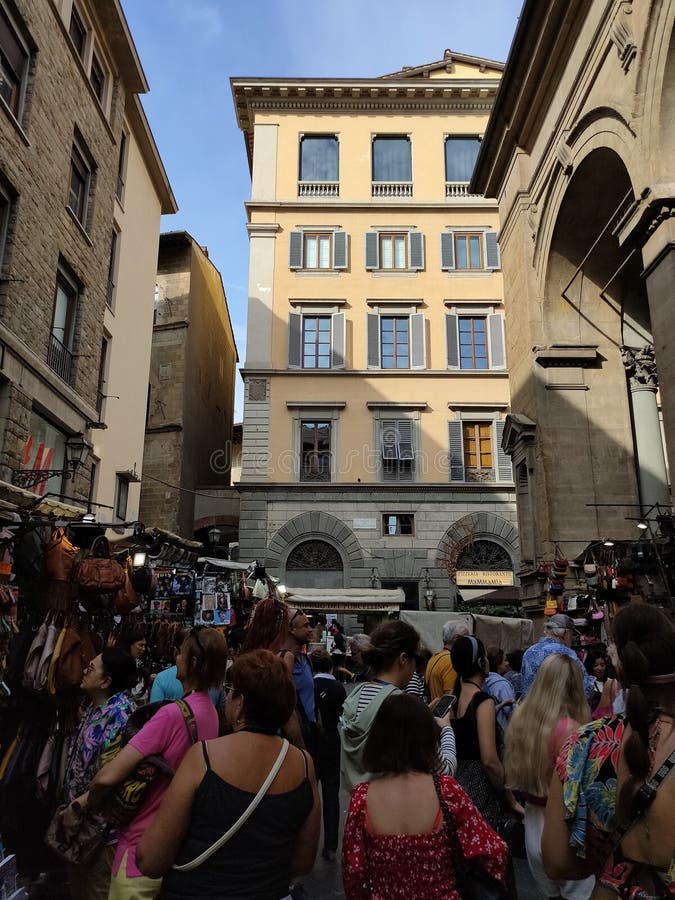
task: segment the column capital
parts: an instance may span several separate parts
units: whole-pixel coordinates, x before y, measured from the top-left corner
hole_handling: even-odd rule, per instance
[[[640,348],[621,346],[622,359],[629,385],[631,391],[649,390],[655,392],[658,388],[658,374],[654,354],[654,348],[651,344]]]

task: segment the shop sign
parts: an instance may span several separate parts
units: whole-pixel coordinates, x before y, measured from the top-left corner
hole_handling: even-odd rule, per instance
[[[483,587],[488,586],[501,587],[514,585],[514,576],[512,571],[508,570],[458,570],[456,573],[456,582],[458,586],[471,587]]]

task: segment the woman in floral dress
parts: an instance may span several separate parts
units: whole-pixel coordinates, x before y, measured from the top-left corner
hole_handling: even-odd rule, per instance
[[[358,784],[353,792],[343,837],[343,875],[346,900],[460,900],[455,883],[456,866],[432,774],[436,770],[439,727],[423,701],[408,694],[392,694],[383,702],[372,726],[364,752],[365,767],[380,776],[371,782]],[[487,824],[462,788],[449,776],[437,776],[441,796],[456,827],[456,835],[465,858],[483,867],[491,876],[505,883],[508,864],[507,845]]]

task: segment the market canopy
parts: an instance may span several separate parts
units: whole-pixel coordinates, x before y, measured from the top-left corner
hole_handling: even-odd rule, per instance
[[[289,589],[286,598],[292,606],[300,608],[304,611],[309,611],[343,613],[363,613],[368,612],[391,613],[398,612],[405,602],[405,594],[401,588],[389,589],[314,589],[298,587]]]

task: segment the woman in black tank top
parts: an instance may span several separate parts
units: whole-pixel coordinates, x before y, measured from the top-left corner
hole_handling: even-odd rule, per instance
[[[228,689],[226,713],[233,734],[192,748],[176,775],[151,828],[145,834],[138,849],[137,862],[142,871],[154,877],[164,876],[160,898],[167,900],[194,900],[211,897],[220,900],[280,900],[288,895],[290,880],[311,871],[318,846],[320,810],[312,761],[305,753],[291,746],[278,771],[253,813],[220,849],[191,871],[173,869],[197,858],[233,826],[251,804],[279,757],[282,740],[275,735],[294,709],[295,693],[290,675],[280,658],[262,649],[244,655],[237,660],[231,670],[232,686]]]

